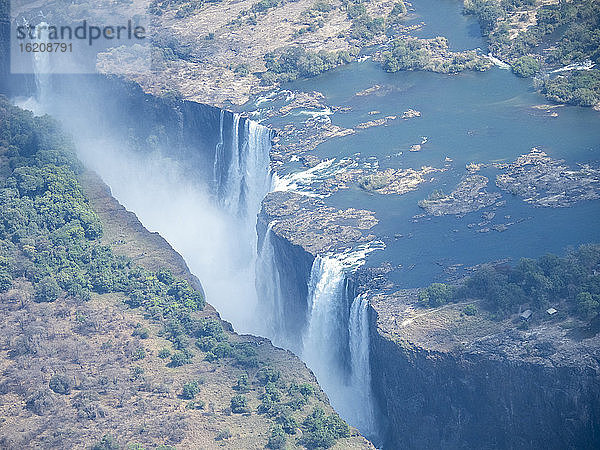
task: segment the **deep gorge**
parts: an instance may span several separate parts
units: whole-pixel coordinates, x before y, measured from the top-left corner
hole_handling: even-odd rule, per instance
[[[112,78],[97,77],[57,78],[50,80],[52,89],[37,97],[43,109],[61,119],[74,136],[80,150],[81,159],[104,178],[118,200],[138,215],[146,227],[161,234],[180,252],[204,286],[208,299],[237,330],[269,337],[275,344],[292,350],[312,368],[337,411],[364,434],[387,448],[475,447],[483,442],[490,447],[538,446],[537,421],[544,416],[550,425],[544,429],[552,448],[569,447],[571,441],[583,448],[598,440],[598,392],[593,385],[596,374],[497,360],[493,352],[479,357],[439,353],[410,342],[410,337],[389,337],[378,326],[377,310],[369,306],[370,297],[360,293],[360,282],[353,275],[357,258],[335,253],[315,254],[272,231],[274,221],[259,205],[270,189],[269,153],[272,131],[238,114],[197,103],[147,95],[137,85]],[[557,401],[545,394],[543,387],[568,378],[573,381]],[[535,419],[528,412],[531,397],[541,412]],[[512,380],[507,390],[497,390],[500,378]],[[559,425],[568,415],[574,427],[561,429]],[[29,83],[30,89],[19,94],[31,97],[37,83]],[[87,114],[73,115],[73,110],[84,110]],[[546,380],[542,385],[527,379]],[[584,436],[581,441],[572,441],[574,436]]]
[[[316,256],[274,234],[260,209],[260,203],[270,189],[271,182],[269,154],[272,131],[238,114],[206,105],[170,98],[159,98],[146,94],[135,84],[108,77],[52,77],[28,81],[29,89],[13,94],[19,98],[28,98],[24,106],[57,116],[74,136],[82,161],[101,176],[121,203],[135,212],[146,227],[161,234],[183,255],[191,269],[200,279],[208,299],[226,320],[231,321],[237,331],[259,334],[299,355],[314,372],[338,412],[367,436],[378,439],[370,381],[366,299],[357,296],[351,275],[353,267],[334,255]],[[74,116],[71,111],[88,110],[86,115]],[[157,206],[166,210],[152,214]]]

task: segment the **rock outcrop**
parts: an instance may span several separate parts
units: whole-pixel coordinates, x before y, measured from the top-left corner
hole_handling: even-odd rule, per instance
[[[563,319],[540,318],[526,329],[519,329],[510,321],[499,322],[489,319],[482,311],[470,316],[463,313],[464,303],[433,309],[416,308],[416,293],[408,291],[392,295],[376,296],[371,300],[371,360],[374,393],[387,420],[385,435],[386,448],[562,448],[597,448],[600,443],[600,371],[598,346],[600,337],[593,333],[576,337]]]

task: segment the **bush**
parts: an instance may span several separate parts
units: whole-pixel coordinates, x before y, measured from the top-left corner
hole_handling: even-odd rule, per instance
[[[249,392],[250,388],[249,380],[247,374],[242,374],[238,379],[235,386],[233,386],[233,389],[241,393],[245,393]]]
[[[173,368],[182,366],[183,365],[191,363],[192,355],[189,351],[179,351],[171,354],[171,360],[168,366]]]
[[[231,431],[230,433],[229,429],[224,429],[226,430],[222,430],[216,435],[215,440],[218,441],[222,441],[231,438],[232,436]]]
[[[264,386],[270,383],[275,383],[280,379],[281,375],[280,371],[269,367],[264,367],[257,372],[255,376],[257,380],[260,384]]]
[[[11,288],[12,284],[12,276],[7,272],[3,270],[0,270],[0,292],[5,292],[9,290]]]
[[[250,411],[248,407],[248,399],[243,395],[239,394],[232,397],[230,403],[232,412],[237,414],[246,413]]]
[[[477,314],[477,308],[473,305],[466,305],[462,310],[464,314],[469,316],[473,316]]]
[[[514,61],[511,67],[513,72],[518,76],[528,78],[533,76],[540,71],[540,64],[534,56],[526,55],[521,57]]]
[[[276,425],[272,427],[270,436],[267,443],[266,448],[273,449],[286,449],[286,438],[285,433],[281,425]]]
[[[39,281],[35,286],[35,292],[34,297],[35,301],[40,302],[53,302],[60,296],[61,290],[57,283],[56,279],[50,276],[46,276]]]
[[[452,286],[441,283],[434,283],[426,288],[419,291],[419,301],[424,305],[430,307],[436,307],[445,304],[455,299],[456,289]]]
[[[312,412],[304,421],[303,426],[305,432],[300,440],[301,444],[310,449],[323,448],[328,448],[334,445],[337,439],[350,436],[350,431],[348,426],[336,413],[326,416],[321,408],[317,407]]]
[[[91,450],[119,450],[120,446],[115,438],[109,434],[105,434],[101,440],[92,445]]]
[[[133,361],[137,361],[145,358],[146,356],[146,352],[144,348],[140,347],[134,351],[132,355],[132,359]]]
[[[199,381],[193,381],[191,382],[185,383],[182,390],[182,395],[181,393],[182,398],[190,400],[194,399],[196,395],[200,392],[200,386],[198,382]]]
[[[158,353],[158,357],[162,359],[165,359],[170,357],[171,355],[171,351],[167,348],[162,348]]]
[[[132,336],[137,336],[141,338],[142,339],[147,339],[149,336],[149,332],[148,328],[144,327],[143,328],[141,324],[137,324],[132,334]]]
[[[71,390],[71,385],[70,380],[66,375],[55,374],[50,378],[49,385],[50,389],[56,393],[66,395],[70,394]]]

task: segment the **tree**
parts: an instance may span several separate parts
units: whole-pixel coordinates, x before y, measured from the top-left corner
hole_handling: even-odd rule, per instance
[[[35,301],[40,302],[53,302],[60,296],[61,290],[55,278],[50,276],[46,276],[39,281],[35,286]]]
[[[190,400],[194,399],[196,395],[200,392],[200,387],[198,382],[196,381],[185,383],[182,390],[182,398]]]
[[[64,375],[56,374],[50,379],[49,386],[51,390],[59,394],[68,395],[71,390],[71,384],[69,378]]]
[[[119,450],[120,447],[116,439],[112,436],[108,434],[105,434],[100,441],[96,442],[91,448],[91,450]]]
[[[267,443],[266,447],[270,449],[284,449],[286,445],[286,438],[285,433],[281,425],[275,425],[271,430],[271,434]]]
[[[425,306],[436,307],[447,303],[451,301],[455,295],[456,289],[452,286],[441,283],[434,283],[426,288],[421,290],[419,294],[419,299]]]
[[[249,412],[248,403],[248,399],[243,395],[239,394],[232,397],[230,403],[231,409],[233,413],[237,413],[239,414]]]
[[[519,58],[513,62],[512,67],[512,72],[521,77],[528,78],[534,76],[540,69],[540,64],[536,58],[530,55],[526,55]]]
[[[598,296],[594,297],[591,293],[587,292],[582,292],[577,295],[576,301],[578,309],[583,318],[590,318],[597,315],[600,310],[600,303],[598,300]]]

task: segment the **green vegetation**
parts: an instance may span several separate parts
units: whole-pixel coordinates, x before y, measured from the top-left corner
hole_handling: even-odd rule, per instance
[[[194,14],[206,4],[214,3],[218,3],[223,0],[153,0],[148,7],[148,13],[159,16],[170,10],[175,10],[175,18],[183,18],[188,17]]]
[[[557,102],[577,105],[582,106],[591,106],[600,103],[600,72],[596,70],[591,71],[573,71],[568,75],[560,75],[553,78],[546,77],[540,80],[536,80],[536,86],[549,100]]]
[[[148,328],[143,327],[141,324],[137,324],[132,335],[133,336],[137,336],[141,338],[139,339],[147,339],[149,336],[149,332]]]
[[[533,76],[540,71],[541,66],[538,60],[534,56],[530,55],[524,55],[514,61],[511,67],[513,72],[518,76],[527,78]]]
[[[501,59],[510,62],[515,74],[526,77],[532,77],[542,69],[579,63],[589,60],[598,65],[600,61],[600,2],[593,0],[562,0],[555,4],[540,5],[534,0],[466,0],[464,13],[477,15],[483,33],[488,37],[490,50]],[[584,106],[590,106],[600,102],[600,96],[597,90],[598,71],[590,71],[589,76],[585,77],[585,82],[591,82],[592,86],[582,84],[582,75],[577,71],[571,71],[553,80],[537,84],[541,91],[549,100]],[[509,19],[514,12],[532,11],[537,7],[536,21],[515,36],[511,36],[511,25]]]
[[[300,36],[306,33],[315,31],[324,26],[325,20],[334,7],[328,0],[318,0],[309,8],[302,13],[302,16],[305,20],[306,25],[295,32],[294,37]]]
[[[419,295],[419,301],[424,305],[430,307],[436,307],[448,303],[454,299],[456,295],[456,287],[441,283],[433,283],[428,287],[420,290]]]
[[[192,400],[193,400],[200,391],[200,382],[196,380],[184,384],[182,391],[181,397],[185,399]]]
[[[307,417],[303,423],[303,427],[304,433],[299,442],[309,449],[327,448],[332,447],[336,440],[350,435],[348,426],[336,413],[326,416],[323,410],[319,408],[315,408],[311,414]]]
[[[231,398],[230,404],[232,412],[238,414],[246,413],[250,412],[250,408],[248,406],[248,402],[247,397],[241,394],[237,394]]]
[[[391,42],[390,49],[382,53],[381,58],[384,70],[388,72],[396,72],[402,70],[423,70],[442,73],[454,73],[466,70],[484,71],[490,68],[492,64],[487,58],[479,55],[474,51],[454,52],[448,51],[448,41],[441,36],[434,39],[421,39],[409,37],[396,39]]]
[[[91,450],[118,450],[121,448],[116,439],[112,436],[106,433],[98,442],[91,446]]]
[[[72,151],[71,143],[48,117],[37,117],[10,105],[5,99],[0,98],[0,276],[0,287],[4,292],[15,286],[14,299],[25,293],[20,309],[33,307],[44,316],[27,315],[30,324],[48,319],[73,332],[68,342],[95,342],[96,348],[69,346],[75,352],[67,357],[70,365],[49,364],[66,372],[53,373],[49,381],[21,395],[27,410],[40,416],[58,414],[61,420],[67,420],[60,405],[70,403],[76,420],[117,420],[103,399],[117,399],[114,404],[134,415],[140,412],[128,406],[129,392],[162,393],[170,392],[162,380],[155,384],[154,373],[130,362],[153,357],[144,347],[155,325],[161,325],[156,335],[171,342],[157,353],[168,367],[175,368],[191,363],[196,353],[215,363],[224,363],[239,376],[231,403],[231,412],[247,414],[256,397],[268,405],[264,412],[266,421],[277,425],[285,433],[294,435],[307,412],[301,411],[315,396],[315,386],[284,380],[278,370],[260,363],[256,341],[245,341],[230,332],[218,318],[199,317],[199,312],[205,305],[203,296],[189,284],[166,270],[151,271],[137,266],[129,258],[116,255],[101,242],[102,226],[78,182],[82,169]],[[9,379],[17,380],[26,373],[38,372],[47,359],[39,360],[42,337],[36,330],[42,327],[28,325],[8,343],[8,356],[15,359]],[[118,386],[113,375],[97,377],[97,383],[83,386],[81,373],[72,366],[98,357],[104,365],[104,353],[113,353],[113,368],[120,370]],[[144,322],[134,313],[133,329],[123,330],[119,319],[108,313],[119,298],[144,315]],[[179,392],[187,410],[199,410],[206,406],[198,397],[201,381],[188,379]],[[165,424],[164,436],[169,436],[169,442],[182,442],[185,420],[176,420]],[[123,444],[107,435],[94,444],[94,448],[123,448]],[[99,294],[118,294],[105,297],[106,302],[85,302]],[[129,344],[123,348],[119,336],[123,336]],[[99,333],[92,339],[84,340],[91,333]],[[19,321],[10,319],[16,331]],[[35,302],[56,303],[54,307]],[[214,404],[210,404],[210,414],[214,414]],[[139,448],[141,444],[131,443],[132,448]],[[5,311],[14,311],[7,303]],[[226,377],[234,374],[225,369]]]
[[[476,315],[477,313],[477,308],[473,305],[468,305],[464,307],[462,311],[465,315],[472,316]]]
[[[197,320],[191,318],[190,313],[203,309],[206,302],[201,293],[191,287],[187,281],[175,278],[167,271],[152,272],[136,266],[126,257],[115,255],[109,247],[101,244],[102,226],[96,214],[91,208],[78,183],[77,175],[83,171],[73,152],[71,143],[48,116],[36,117],[11,105],[3,97],[0,101],[0,152],[4,158],[0,183],[0,277],[2,289],[9,289],[12,279],[22,277],[33,284],[35,302],[53,302],[63,295],[88,300],[93,292],[99,294],[115,292],[124,294],[130,307],[142,307],[155,318],[183,329],[193,327]],[[171,365],[175,366],[191,359],[191,352],[173,355]],[[145,349],[139,348],[133,355],[134,359],[145,358]],[[148,330],[135,330],[140,337],[147,336]],[[175,336],[170,336],[179,347],[182,341]]]
[[[218,441],[222,441],[228,439],[232,437],[232,435],[229,429],[224,429],[226,430],[222,430],[216,435],[215,440]]]
[[[170,349],[166,348],[162,348],[158,353],[158,357],[162,359],[165,359],[170,357],[171,356],[171,352]]]
[[[64,395],[68,395],[71,391],[71,382],[69,378],[64,375],[54,374],[50,380],[49,385],[50,389],[56,393]]]
[[[596,317],[600,312],[600,245],[590,244],[581,246],[576,250],[570,250],[564,258],[549,254],[537,259],[522,258],[515,267],[482,265],[460,286],[452,286],[440,283],[435,283],[419,292],[419,299],[424,306],[436,307],[450,302],[468,299],[481,299],[485,308],[501,317],[518,311],[520,307],[526,306],[535,310],[547,308],[551,304],[562,302],[572,315],[577,315],[586,320]],[[465,307],[465,314],[476,313],[477,309]]]
[[[279,51],[266,54],[264,58],[267,70],[261,77],[263,84],[270,85],[276,83],[281,83],[295,80],[301,77],[314,77],[336,66],[347,63],[353,60],[354,56],[348,52],[344,51],[333,53],[322,51],[317,53],[308,51],[301,47],[290,47]]]
[[[266,448],[273,449],[285,449],[287,440],[285,433],[281,425],[274,425],[271,430],[271,432]]]

